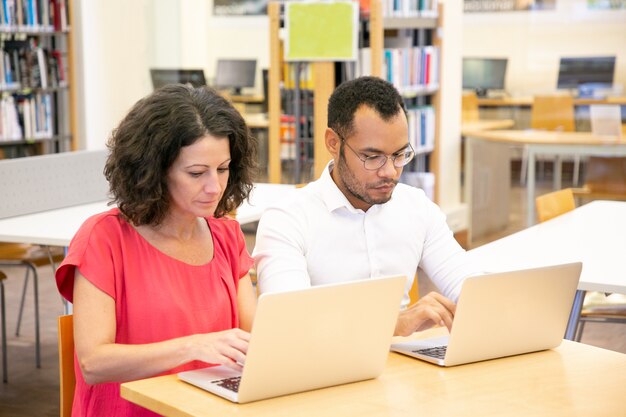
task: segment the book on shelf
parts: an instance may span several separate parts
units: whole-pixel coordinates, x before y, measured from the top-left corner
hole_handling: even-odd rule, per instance
[[[20,88],[24,89],[33,88],[44,88],[62,86],[66,85],[66,74],[65,63],[62,52],[55,50],[49,50],[36,45],[32,40],[20,41],[5,41],[4,45],[0,52],[3,57],[2,61],[4,65],[2,67],[3,71],[0,75],[0,79],[3,83],[3,88]],[[9,87],[12,81],[14,87]]]
[[[409,142],[417,154],[429,153],[433,151],[435,142],[435,111],[433,107],[429,105],[425,106],[420,106],[409,108],[407,110],[407,114],[409,133]]]
[[[0,30],[5,31],[41,32],[60,31],[68,31],[67,0],[1,0],[0,15]]]
[[[437,17],[438,0],[382,0],[383,17]]]
[[[434,91],[437,88],[439,79],[438,75],[439,55],[438,48],[434,46],[424,46],[422,47],[396,48],[386,48],[383,52],[383,78],[392,83],[401,93],[406,94]]]

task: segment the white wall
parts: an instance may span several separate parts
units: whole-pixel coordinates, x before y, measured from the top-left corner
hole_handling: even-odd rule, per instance
[[[146,72],[151,59],[152,47],[149,36],[152,31],[152,15],[151,0],[137,0],[130,2],[119,0],[109,0],[105,2],[89,0],[74,0],[73,7],[74,55],[75,59],[74,78],[78,124],[78,148],[83,149],[103,149],[110,133],[130,107],[134,103],[151,89]]]
[[[267,68],[269,61],[269,19],[265,16],[225,17],[212,15],[212,2],[204,0],[135,0],[131,2],[120,0],[97,1],[89,0],[74,0],[76,76],[75,80],[79,127],[79,148],[84,149],[102,149],[111,131],[134,103],[152,90],[149,72],[150,67],[173,67],[204,68],[209,79],[214,76],[216,59],[221,58],[256,58],[258,62],[256,92],[261,93],[260,68]],[[456,209],[460,203],[459,167],[460,73],[461,0],[447,0],[446,14],[447,30],[445,36],[442,100],[441,149],[440,159],[441,173],[438,183],[440,201],[444,207]]]
[[[462,46],[463,56],[505,57],[509,59],[505,84],[507,91],[513,95],[526,95],[538,93],[547,93],[556,91],[559,60],[561,56],[586,56],[617,55],[615,83],[626,87],[626,10],[607,11],[586,9],[586,0],[557,0],[555,11],[480,13],[464,13]]]

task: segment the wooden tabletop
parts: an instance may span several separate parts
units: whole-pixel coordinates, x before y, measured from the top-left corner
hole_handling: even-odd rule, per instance
[[[507,107],[528,106],[532,106],[533,102],[533,96],[527,96],[525,97],[514,97],[492,98],[478,98],[478,105],[485,107]],[[626,105],[626,96],[621,96],[617,97],[609,97],[604,99],[592,98],[574,98],[574,105],[610,104],[615,104]]]
[[[611,136],[595,135],[589,132],[563,132],[536,130],[485,130],[483,131],[473,131],[469,132],[469,136],[476,138],[500,142],[508,142],[518,144],[550,144],[567,145],[571,144],[576,145],[609,145],[621,146],[626,145],[626,138],[621,139],[616,136]]]
[[[465,136],[472,133],[472,132],[485,130],[504,129],[511,128],[514,124],[514,120],[510,119],[484,119],[468,122],[463,122],[461,126],[461,132],[463,136]]]
[[[626,385],[626,355],[564,340],[557,349],[448,368],[444,368],[390,352],[385,372],[375,379],[240,405],[232,403],[181,381],[174,375],[153,378],[121,384],[121,396],[165,416],[176,417],[238,416],[372,416],[556,416],[611,416],[626,415],[624,392]],[[442,328],[426,332],[422,336],[443,333]]]

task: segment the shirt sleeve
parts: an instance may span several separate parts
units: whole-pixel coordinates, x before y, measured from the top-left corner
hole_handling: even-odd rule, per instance
[[[444,296],[456,302],[460,294],[463,281],[470,276],[481,273],[475,266],[467,252],[458,244],[446,222],[445,215],[438,206],[429,201],[428,206],[428,229],[419,266],[434,283]]]
[[[258,225],[255,248],[253,254],[256,268],[259,293],[285,291],[306,288],[312,285],[308,274],[305,250],[305,233],[307,225],[303,216],[299,216],[297,208],[292,207],[284,208],[270,208],[265,211]]]
[[[113,241],[119,236],[115,232],[113,216],[97,216],[87,220],[81,227],[70,243],[68,254],[55,273],[58,289],[62,296],[69,301],[73,303],[73,293],[75,272],[77,268],[85,278],[98,288],[115,299],[115,260],[114,248],[120,246]]]

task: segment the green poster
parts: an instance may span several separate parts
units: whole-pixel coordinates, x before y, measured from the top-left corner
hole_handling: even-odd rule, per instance
[[[333,1],[329,2],[286,2],[285,19],[286,34],[285,43],[285,61],[345,61],[356,60],[357,54],[358,10],[358,3],[351,1]]]

